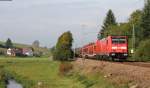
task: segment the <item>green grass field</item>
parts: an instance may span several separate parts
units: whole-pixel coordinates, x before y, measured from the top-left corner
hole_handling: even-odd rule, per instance
[[[102,78],[103,77],[97,76],[83,76],[75,73],[70,76],[62,76],[58,75],[59,64],[60,64],[59,62],[51,61],[50,59],[44,58],[20,58],[4,57],[0,57],[0,67],[4,67],[3,68],[7,74],[8,76],[12,76],[26,88],[115,88],[114,86]],[[0,74],[1,76],[1,72]],[[1,86],[0,88],[2,88]]]

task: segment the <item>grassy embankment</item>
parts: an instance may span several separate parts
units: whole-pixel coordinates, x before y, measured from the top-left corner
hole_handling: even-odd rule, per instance
[[[1,68],[3,68],[0,64],[0,88],[5,88],[5,79],[4,70]]]
[[[58,75],[59,71],[59,62],[50,61],[49,59],[45,58],[16,58],[4,57],[0,57],[0,65],[5,71],[6,74],[7,72],[7,76],[12,76],[26,88],[117,88],[119,87],[114,87],[112,84],[105,80],[104,79],[102,76],[98,75],[81,75],[78,73],[73,73],[69,76],[62,76]],[[5,88],[3,87],[2,87],[0,86],[0,88]],[[1,72],[0,75],[2,75]],[[4,82],[0,82],[1,83],[3,83]],[[3,84],[0,84],[1,86]],[[1,68],[0,70],[2,70]]]

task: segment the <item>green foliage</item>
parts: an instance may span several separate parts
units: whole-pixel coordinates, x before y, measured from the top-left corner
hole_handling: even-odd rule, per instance
[[[107,14],[106,19],[104,21],[104,25],[102,27],[103,30],[109,30],[107,28],[111,25],[116,25],[117,23],[116,24],[116,19],[113,12],[111,11],[113,10],[109,10]]]
[[[135,55],[134,56],[134,57],[136,60],[141,61],[150,61],[150,39],[147,40],[143,41],[139,44],[138,50],[137,48]]]
[[[116,19],[113,12],[111,11],[113,10],[109,10],[105,19],[101,30],[99,34],[98,35],[98,39],[104,38],[104,35],[103,35],[107,29],[108,30],[109,30],[109,26],[113,25],[117,25]]]
[[[144,38],[148,38],[146,39],[150,38],[150,0],[146,0],[145,6],[143,10],[142,18],[141,23],[142,33],[142,37]]]
[[[39,51],[34,51],[33,55],[36,57],[41,57],[43,53]]]
[[[54,60],[58,60],[62,61],[69,60],[69,58],[73,58],[72,43],[73,42],[72,33],[68,31],[68,32],[63,33],[59,38],[55,48],[55,50],[53,54]]]
[[[130,39],[132,36],[133,23],[135,25],[136,37],[136,38],[140,36],[141,35],[140,32],[141,31],[140,26],[141,19],[142,13],[142,11],[138,10],[136,10],[136,11],[132,13],[130,17],[128,22],[126,23],[119,23],[119,25],[112,25],[108,26],[108,29],[110,30],[106,30],[104,34],[104,36],[111,35],[125,35],[129,37]]]
[[[5,47],[8,48],[12,48],[13,46],[13,44],[10,38],[8,38],[5,44]]]
[[[110,29],[106,31],[105,30],[104,36],[113,35],[124,35],[131,36],[132,31],[131,28],[130,24],[126,23],[122,23],[119,25],[114,25],[107,27]]]
[[[129,19],[129,22],[127,22],[131,25],[135,24],[134,25],[135,29],[135,32],[136,40],[138,40],[142,39],[142,32],[141,28],[142,30],[141,26],[142,14],[143,14],[141,10],[136,10],[136,11],[132,13]],[[132,29],[132,28],[131,27],[131,29]],[[137,45],[138,45],[138,44],[137,43]]]
[[[138,25],[139,26],[141,22],[142,15],[142,11],[141,10],[137,10],[135,11],[130,15],[129,22],[131,24]]]
[[[6,83],[0,80],[0,88],[6,88],[5,84]]]
[[[53,53],[55,52],[55,46],[54,46],[50,48],[50,52]]]

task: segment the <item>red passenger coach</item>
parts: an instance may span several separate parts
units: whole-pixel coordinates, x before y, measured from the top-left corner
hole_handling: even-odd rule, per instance
[[[95,49],[94,51],[95,43],[91,43],[89,44],[84,46],[81,50],[82,54],[81,52],[82,56],[83,57],[87,57],[85,58],[92,57],[95,55],[95,51],[94,53]]]
[[[127,37],[125,36],[107,36],[109,37],[99,40],[98,39],[95,43],[91,43],[83,47],[81,51],[82,51],[82,56],[87,57],[100,57],[98,58],[111,57],[113,59],[117,58],[118,59],[126,59],[128,56],[128,44]]]

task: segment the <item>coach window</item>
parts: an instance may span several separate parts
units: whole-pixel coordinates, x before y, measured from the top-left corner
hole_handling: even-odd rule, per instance
[[[96,46],[94,46],[94,50],[96,50]]]

